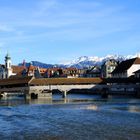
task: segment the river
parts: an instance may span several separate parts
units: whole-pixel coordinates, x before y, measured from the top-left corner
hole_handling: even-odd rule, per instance
[[[14,97],[2,99],[0,101],[0,139],[3,140],[140,140],[140,99],[138,99],[127,97],[110,97],[107,99],[101,99],[99,96],[82,94],[69,94],[66,99],[62,99],[60,94],[56,94],[58,95],[53,95],[53,99],[46,99],[26,100],[21,97]]]

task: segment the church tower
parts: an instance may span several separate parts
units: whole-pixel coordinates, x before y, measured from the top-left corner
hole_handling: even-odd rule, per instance
[[[9,78],[12,74],[11,60],[11,58],[9,54],[7,52],[7,55],[5,57],[5,78]]]

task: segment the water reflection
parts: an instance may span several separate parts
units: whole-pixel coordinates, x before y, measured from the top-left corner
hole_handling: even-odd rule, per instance
[[[85,108],[91,110],[96,110],[96,111],[100,108],[96,105],[90,105]]]
[[[13,97],[2,98],[0,101],[0,106],[14,106],[26,104],[62,104],[77,103],[92,102],[95,100],[99,99],[100,97],[100,96],[81,94],[82,95],[78,94],[71,94],[66,97],[68,98],[62,98],[61,94],[54,94],[52,98],[48,98],[47,100],[47,98],[33,99],[26,99],[23,97],[11,96]]]
[[[140,113],[140,105],[130,105],[132,104],[128,105],[116,107],[113,107],[113,109],[116,109],[122,111],[127,111],[133,113]]]

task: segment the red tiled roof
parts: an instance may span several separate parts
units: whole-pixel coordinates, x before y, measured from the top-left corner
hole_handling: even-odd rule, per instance
[[[36,66],[32,66],[32,65],[28,67],[28,71],[32,71],[36,69],[38,68]]]
[[[48,70],[45,68],[40,68],[39,71],[40,69],[40,73],[44,73]]]
[[[27,68],[24,66],[12,66],[13,73],[19,74],[20,73],[25,69]]]
[[[66,68],[66,70],[79,70],[77,68],[69,67],[71,68]]]
[[[136,57],[138,58],[135,58],[134,64],[140,64],[140,58]]]

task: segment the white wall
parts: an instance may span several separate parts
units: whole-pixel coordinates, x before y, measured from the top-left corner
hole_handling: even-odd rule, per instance
[[[134,73],[132,73],[140,69],[140,64],[133,64],[127,71],[127,77],[132,76],[130,75],[134,75]]]
[[[29,87],[30,91],[30,95],[33,91],[35,93],[39,93],[43,91],[44,89],[46,90],[49,89],[47,90],[52,90],[57,89],[61,91],[68,91],[72,89],[90,89],[95,87],[99,87],[102,88],[103,86],[102,85],[94,84],[86,84],[88,85],[84,84],[86,85],[52,85],[48,86],[50,85],[40,86],[31,86]]]

